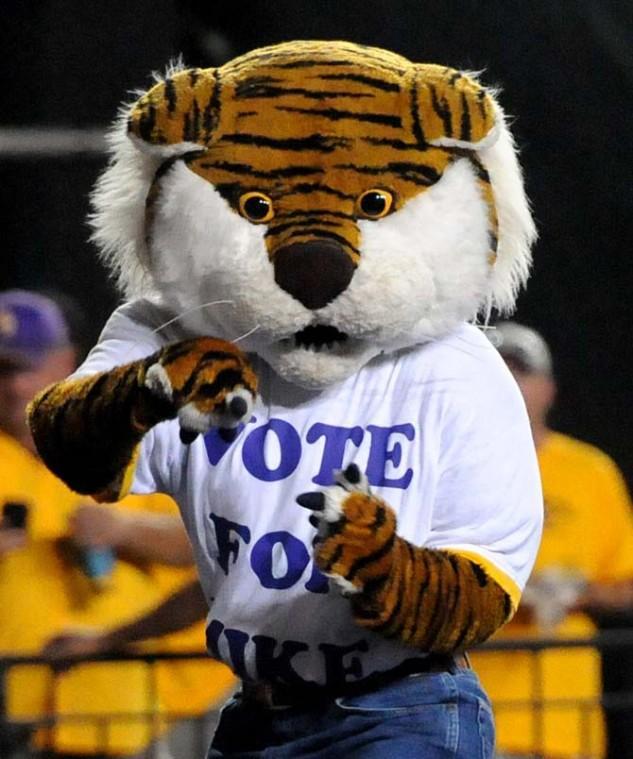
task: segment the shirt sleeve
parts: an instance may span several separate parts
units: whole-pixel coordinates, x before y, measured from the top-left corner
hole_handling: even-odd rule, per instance
[[[605,454],[601,454],[593,473],[592,485],[595,490],[595,501],[600,520],[598,528],[602,534],[602,555],[594,580],[598,582],[616,582],[624,580],[633,580],[633,511],[630,496],[623,476],[615,462]]]
[[[453,381],[453,391],[448,395],[444,410],[440,446],[440,473],[427,546],[455,552],[479,564],[507,592],[516,608],[537,555],[543,524],[543,499],[537,460],[524,403],[513,377],[492,348],[484,359],[467,365],[464,374]]]
[[[165,338],[158,328],[165,315],[148,301],[139,300],[128,303],[115,311],[105,325],[98,342],[72,377],[82,377],[104,371],[147,357],[165,345]],[[130,493],[144,495],[155,493],[171,493],[169,477],[171,457],[169,427],[175,422],[164,422],[151,429],[144,437],[138,449],[134,467]]]
[[[155,317],[150,304],[143,308],[144,301],[135,301],[115,310],[107,322],[97,342],[84,361],[72,376],[77,377],[85,376],[108,370],[149,356],[165,344],[154,326]]]

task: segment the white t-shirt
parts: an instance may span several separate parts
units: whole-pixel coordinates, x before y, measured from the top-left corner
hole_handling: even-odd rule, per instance
[[[308,680],[334,687],[392,667],[422,652],[365,630],[354,623],[349,602],[313,565],[311,543],[316,531],[308,522],[309,512],[294,502],[297,495],[332,484],[332,472],[354,461],[366,473],[375,493],[386,500],[398,514],[398,533],[417,546],[450,549],[480,562],[517,602],[534,562],[542,530],[542,498],[537,463],[525,408],[516,384],[496,351],[476,328],[465,324],[443,339],[371,361],[353,377],[322,391],[309,391],[286,383],[255,357],[261,390],[251,418],[231,444],[224,442],[214,430],[187,447],[180,442],[176,421],[161,423],[144,436],[132,490],[137,493],[166,492],[177,500],[196,555],[201,582],[210,605],[206,639],[212,655],[225,661],[240,677],[300,683]],[[184,338],[175,325],[158,333],[153,330],[164,320],[156,308],[140,300],[116,311],[78,374],[93,373],[146,356],[168,342]]]

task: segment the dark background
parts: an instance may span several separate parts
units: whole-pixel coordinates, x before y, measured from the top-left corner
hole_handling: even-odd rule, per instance
[[[129,90],[150,85],[149,75],[181,52],[187,65],[214,65],[256,46],[297,38],[342,38],[389,48],[417,61],[431,61],[484,72],[483,82],[502,85],[501,103],[514,118],[514,127],[540,232],[531,284],[519,303],[517,319],[540,329],[553,347],[561,394],[554,421],[558,428],[595,443],[615,457],[633,483],[633,406],[630,401],[633,225],[631,110],[633,99],[633,2],[610,0],[431,0],[287,0],[202,2],[170,0],[85,1],[77,0],[4,0],[0,47],[3,53],[1,125],[94,127],[109,124]],[[96,155],[44,158],[0,156],[0,189],[3,215],[0,287],[56,288],[75,297],[87,313],[84,340],[91,343],[117,299],[97,261],[84,220],[90,188],[104,161]]]

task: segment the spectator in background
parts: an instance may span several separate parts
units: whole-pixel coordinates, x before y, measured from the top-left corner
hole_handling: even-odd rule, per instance
[[[629,496],[623,477],[614,462],[599,449],[550,429],[547,418],[557,395],[549,347],[536,331],[510,322],[499,324],[491,337],[513,374],[524,397],[537,451],[544,492],[545,519],[542,543],[532,575],[515,618],[495,638],[548,637],[590,637],[597,631],[592,618],[598,613],[633,608],[633,518]],[[503,756],[586,757],[603,757],[606,751],[601,709],[579,705],[583,701],[599,702],[601,694],[599,654],[590,648],[556,649],[538,654],[538,662],[527,652],[478,653],[473,656],[474,665],[495,705],[498,749]],[[633,744],[633,727],[627,745],[620,746],[614,755],[624,759]],[[534,666],[539,666],[541,692],[535,692]],[[531,698],[543,698],[543,708],[524,706]]]
[[[209,607],[197,578],[182,585],[155,607],[140,616],[117,627],[65,631],[49,640],[42,654],[57,671],[65,671],[81,661],[125,649],[130,644],[137,643],[184,630],[206,619]],[[206,752],[215,728],[214,721],[209,720],[204,726],[204,732],[190,730],[191,724],[180,725],[168,736],[167,743],[175,758],[201,756]]]
[[[53,299],[27,291],[0,292],[0,575],[0,658],[4,655],[37,655],[50,638],[70,628],[89,626],[112,628],[145,612],[181,586],[192,583],[191,549],[174,503],[163,495],[129,497],[115,506],[101,506],[71,492],[45,468],[36,455],[26,421],[25,406],[44,387],[70,374],[77,360],[64,317]],[[159,705],[183,715],[200,715],[226,694],[233,681],[227,669],[212,662],[162,665],[157,672],[158,705],[148,687],[148,667],[139,663],[85,664],[53,680],[47,667],[12,667],[7,677],[5,707],[11,724],[0,728],[0,757],[24,756],[30,734],[48,757],[103,757],[135,755],[150,743],[154,726],[142,715]],[[201,626],[175,640],[161,641],[160,648],[203,649],[204,636]],[[50,730],[30,730],[29,721],[38,715],[58,717],[83,714],[86,720],[62,722]],[[188,568],[177,571],[158,567],[157,562]],[[94,564],[100,558],[101,569]]]

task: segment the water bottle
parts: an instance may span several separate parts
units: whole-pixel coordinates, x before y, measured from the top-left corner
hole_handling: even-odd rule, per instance
[[[115,557],[113,550],[107,546],[102,548],[86,548],[82,549],[82,568],[85,574],[97,589],[103,589],[108,585],[111,579],[114,567]]]

